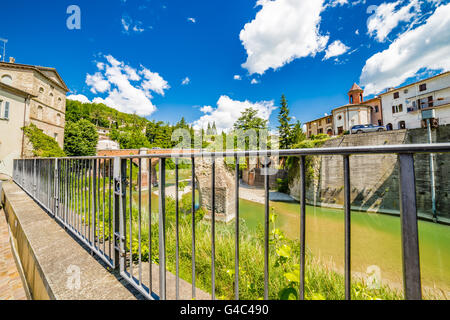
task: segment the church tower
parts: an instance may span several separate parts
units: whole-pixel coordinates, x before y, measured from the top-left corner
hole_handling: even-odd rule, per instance
[[[362,104],[363,102],[363,89],[360,88],[355,82],[352,87],[348,93],[349,99],[349,103],[352,104]]]

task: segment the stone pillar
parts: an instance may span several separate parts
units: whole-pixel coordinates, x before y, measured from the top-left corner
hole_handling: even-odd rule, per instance
[[[224,158],[215,158],[216,168],[215,173],[216,177],[215,194],[216,208],[215,212],[217,221],[226,222],[232,221],[235,217],[235,192],[234,173],[225,166]],[[196,159],[195,170],[196,168],[196,183],[200,196],[200,206],[205,208],[208,212],[206,218],[211,218],[211,193],[212,167],[211,159],[206,158],[204,159]]]

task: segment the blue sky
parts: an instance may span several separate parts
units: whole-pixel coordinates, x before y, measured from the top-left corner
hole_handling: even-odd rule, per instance
[[[392,1],[348,0],[250,0],[207,1],[183,0],[104,0],[41,1],[17,0],[2,4],[0,24],[0,37],[9,39],[6,56],[14,56],[17,63],[32,64],[56,67],[72,92],[68,94],[79,99],[105,103],[122,111],[143,115],[151,119],[175,122],[184,116],[188,122],[201,126],[216,120],[219,128],[228,128],[244,108],[251,106],[259,110],[261,116],[269,118],[272,127],[276,126],[277,108],[281,95],[286,94],[293,117],[303,122],[322,116],[334,107],[347,103],[346,93],[354,82],[360,83],[372,94],[391,86],[395,86],[450,69],[450,1],[430,0]],[[81,11],[81,30],[69,30],[65,24],[69,16],[66,12],[69,5],[77,5]]]

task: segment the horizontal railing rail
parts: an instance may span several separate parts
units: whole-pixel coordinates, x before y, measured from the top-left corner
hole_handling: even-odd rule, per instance
[[[299,159],[300,175],[300,275],[298,295],[300,299],[305,299],[306,213],[306,156],[339,155],[343,157],[344,186],[345,246],[345,299],[351,299],[351,206],[350,156],[355,155],[389,154],[398,155],[399,171],[401,235],[404,295],[406,299],[422,299],[420,267],[414,162],[414,155],[421,153],[450,153],[450,143],[437,144],[421,144],[282,150],[205,152],[176,150],[170,153],[108,157],[72,157],[44,159],[22,159],[14,161],[14,181],[63,225],[111,267],[120,270],[120,275],[148,299],[167,299],[167,266],[166,168],[168,159],[175,159],[175,242],[175,298],[180,299],[180,201],[178,192],[180,184],[179,170],[181,158],[190,161],[191,202],[190,217],[191,239],[191,279],[183,279],[191,282],[193,299],[197,297],[196,240],[196,164],[199,158],[211,159],[210,177],[211,249],[211,298],[216,299],[216,210],[217,206],[216,191],[216,160],[224,157],[233,159],[235,218],[234,240],[235,244],[234,297],[239,300],[240,253],[239,204],[239,163],[242,158],[258,156],[263,157],[264,187],[264,298],[269,299],[269,235],[270,231],[269,182],[270,156],[293,156]],[[152,190],[153,180],[151,166],[156,158],[159,169],[157,217],[152,217]],[[149,190],[148,198],[143,198],[142,192],[146,186]],[[157,261],[152,261],[155,255],[157,251]]]

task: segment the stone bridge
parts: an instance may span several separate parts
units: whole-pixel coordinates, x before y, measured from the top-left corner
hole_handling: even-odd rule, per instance
[[[230,171],[226,166],[223,158],[216,158],[216,182],[215,186],[216,216],[216,220],[224,222],[228,222],[234,219],[235,215],[235,195],[234,197],[235,183],[234,172]],[[210,218],[211,210],[211,159],[207,158],[196,158],[195,165],[196,177],[195,175],[196,185],[196,189],[199,193],[200,202],[200,206],[206,208]],[[96,155],[111,157],[135,155],[155,155],[171,153],[183,153],[200,152],[197,150],[152,149],[142,148],[140,149],[106,150],[98,150]],[[143,189],[149,189],[148,182],[148,178],[149,170],[151,170],[152,184],[157,186],[157,174],[156,167],[159,162],[159,158],[151,158],[151,168],[148,168],[148,161],[141,161],[141,180]],[[137,166],[139,165],[138,159],[133,159],[133,163]]]

